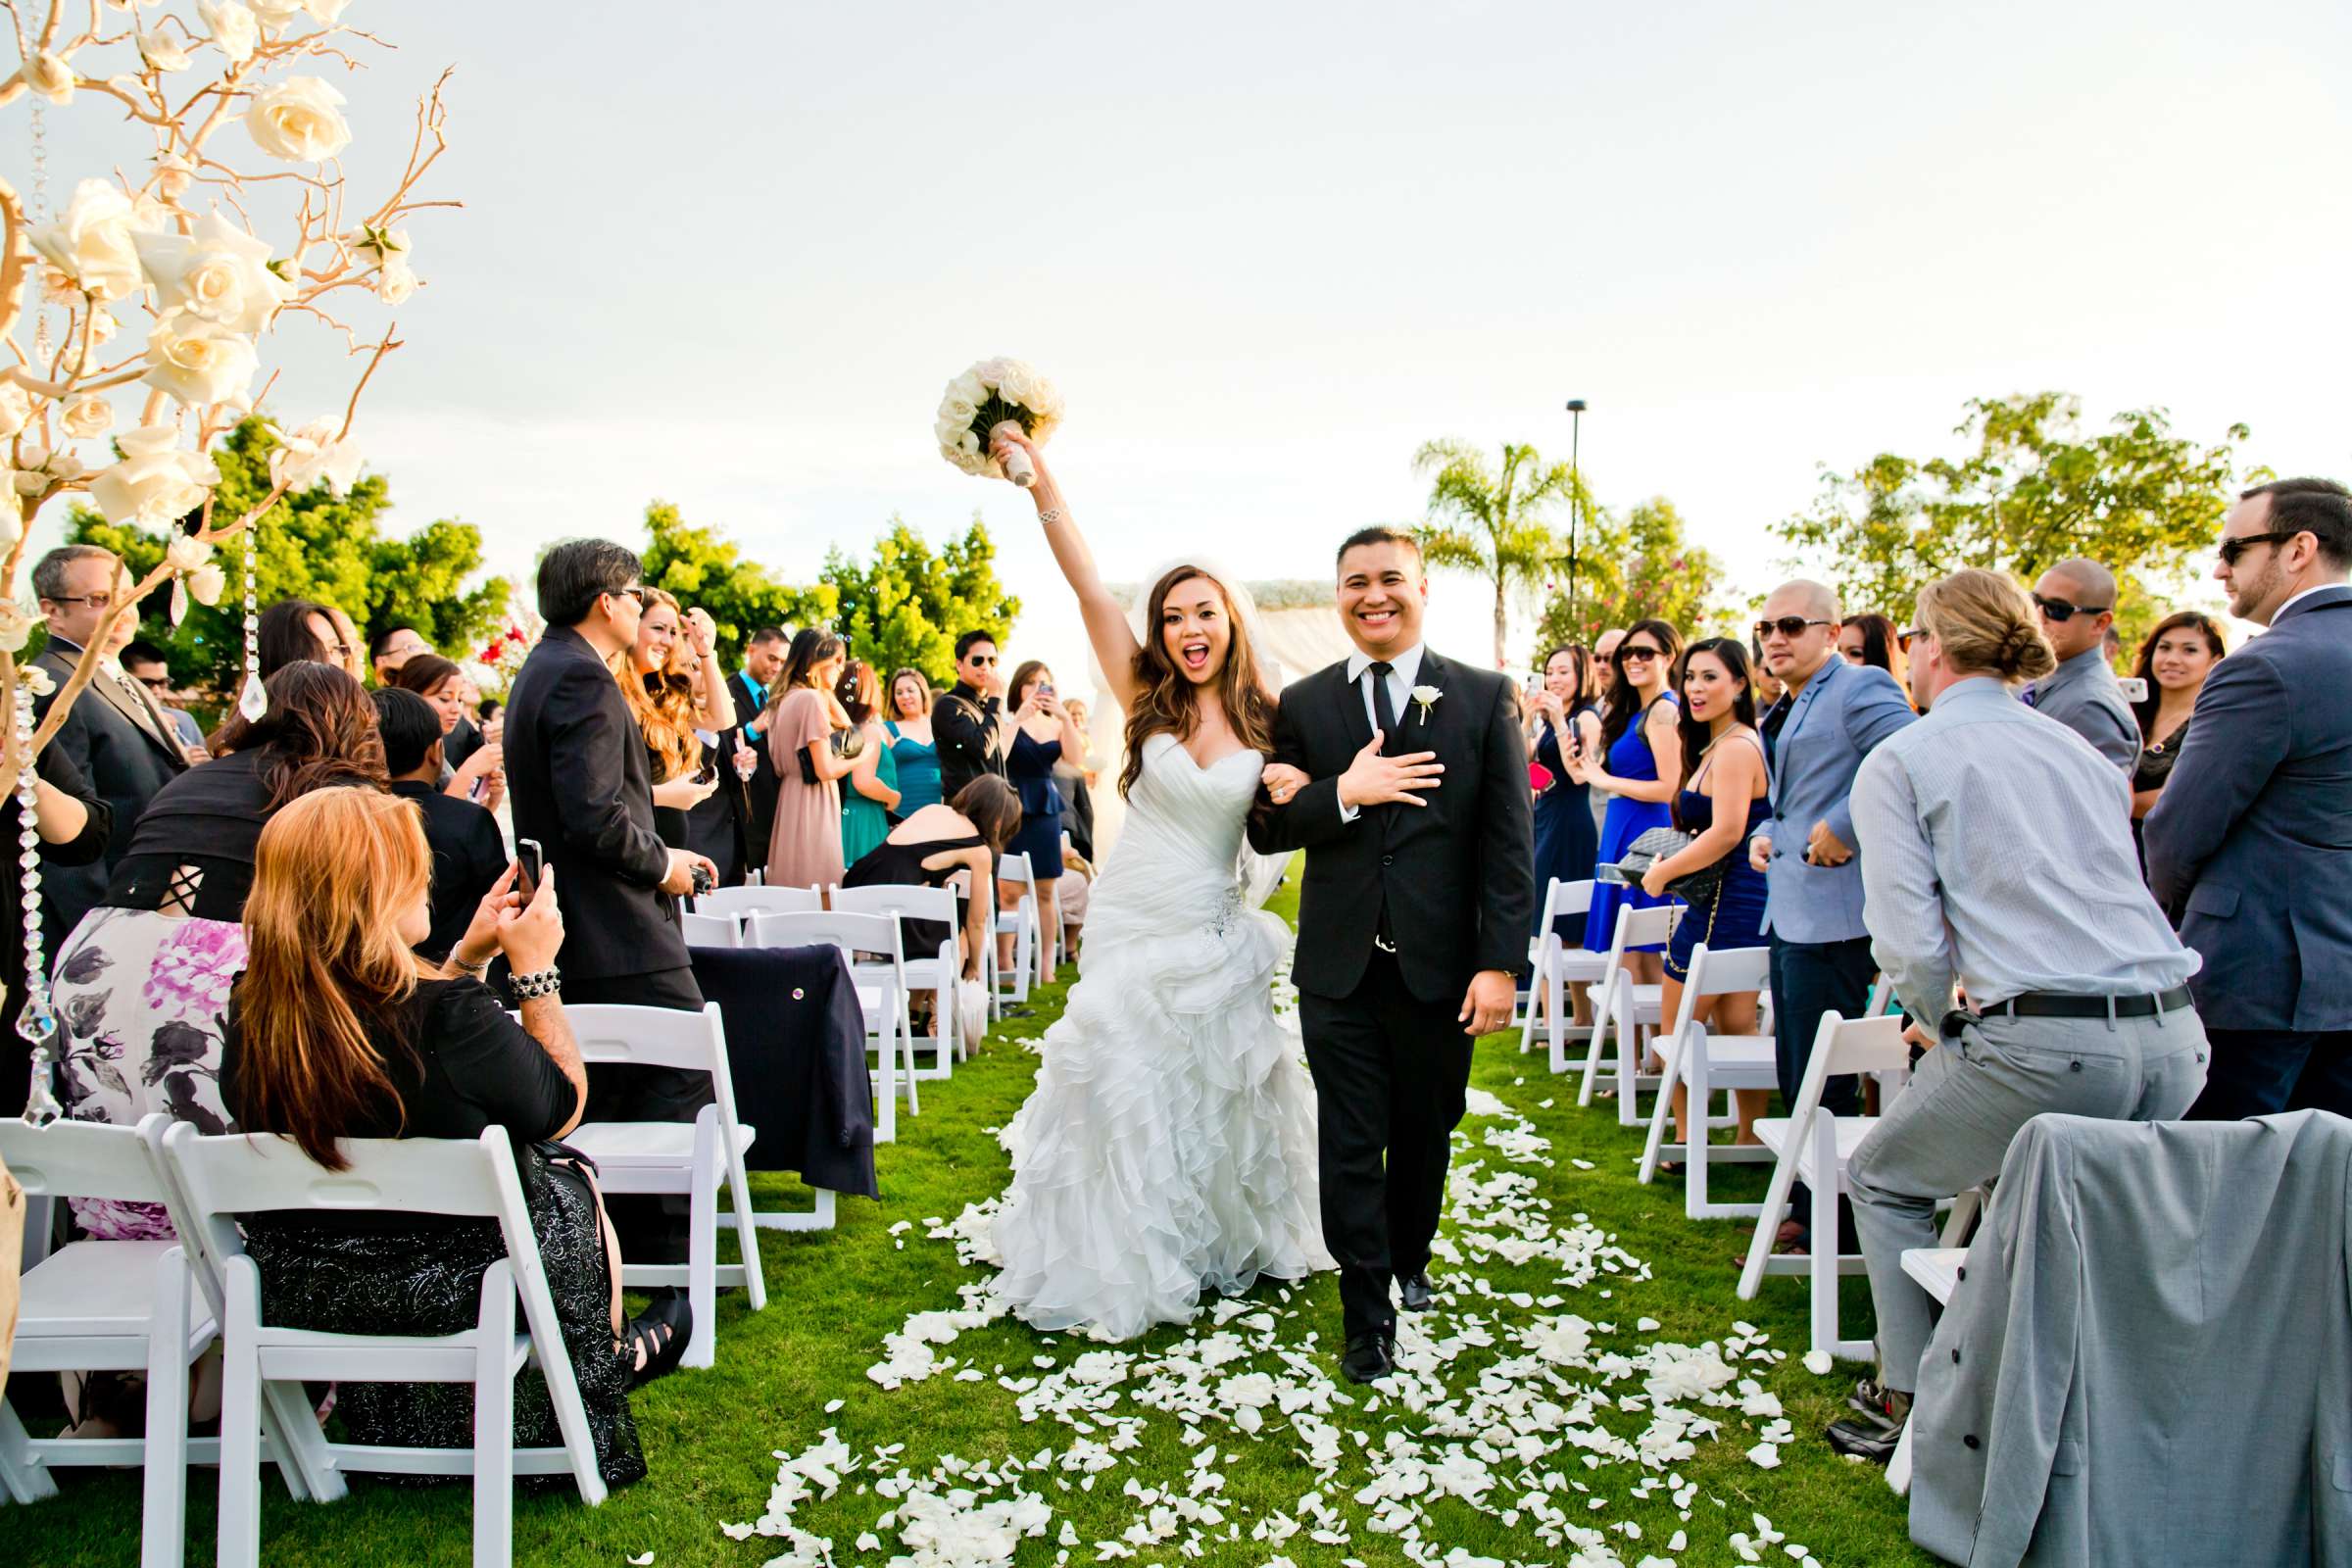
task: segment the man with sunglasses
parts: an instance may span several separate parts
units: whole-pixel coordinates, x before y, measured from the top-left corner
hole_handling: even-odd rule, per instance
[[[1783,584],[1768,597],[1754,630],[1766,666],[1784,685],[1784,695],[1758,722],[1767,750],[1772,816],[1750,843],[1750,864],[1765,875],[1778,1083],[1785,1102],[1795,1102],[1822,1016],[1833,1009],[1849,1018],[1865,1010],[1876,966],[1863,918],[1863,889],[1850,798],[1855,775],[1870,751],[1917,717],[1892,676],[1874,666],[1848,664],[1835,645],[1842,614],[1836,594],[1818,582],[1798,580]],[[1850,1074],[1830,1080],[1821,1102],[1832,1114],[1851,1116],[1860,1111],[1857,1081]],[[1837,1246],[1837,1239],[1813,1239],[1803,1218],[1810,1208],[1799,1192],[1782,1237],[1790,1244]]]
[[[2230,1119],[2310,1106],[2352,1115],[2352,492],[2330,480],[2300,477],[2249,488],[2226,516],[2215,576],[2229,590],[2230,613],[2271,628],[2217,663],[2202,690],[2171,779],[2144,825],[2148,881],[2204,965],[2190,985],[2213,1047],[2206,1089],[2189,1114],[2197,1119]]]
[[[2105,650],[2105,636],[2113,623],[2118,588],[2113,572],[2097,562],[2077,558],[2053,565],[2037,579],[2032,594],[2041,629],[2059,662],[2057,670],[2022,689],[2021,700],[2083,737],[2099,754],[2128,773],[2137,766],[2142,739],[2134,714],[2125,699]]]
[[[933,733],[941,768],[943,799],[953,800],[962,787],[985,773],[1003,773],[1004,765],[999,750],[1004,683],[997,644],[991,632],[974,628],[958,636],[956,647],[957,680],[951,692],[934,707]]]

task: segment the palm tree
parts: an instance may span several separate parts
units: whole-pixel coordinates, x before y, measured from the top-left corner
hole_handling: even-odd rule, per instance
[[[1572,500],[1577,481],[1566,464],[1545,465],[1532,446],[1504,443],[1499,473],[1487,465],[1483,453],[1458,439],[1427,442],[1414,457],[1415,472],[1434,474],[1426,523],[1413,530],[1429,564],[1475,572],[1494,584],[1494,655],[1497,669],[1506,663],[1507,612],[1513,597],[1526,598],[1539,588],[1560,557],[1558,541],[1544,518],[1556,505]]]

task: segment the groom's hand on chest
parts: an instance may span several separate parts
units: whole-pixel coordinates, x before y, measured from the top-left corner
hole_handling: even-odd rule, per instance
[[[1377,731],[1337,781],[1340,805],[1352,812],[1374,805],[1402,804],[1418,808],[1426,805],[1420,794],[1438,788],[1446,768],[1433,752],[1424,751],[1392,756],[1382,754],[1383,735]]]

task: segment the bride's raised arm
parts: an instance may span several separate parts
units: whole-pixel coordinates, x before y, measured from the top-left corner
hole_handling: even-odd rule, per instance
[[[1128,622],[1127,612],[1105,589],[1094,559],[1040,450],[1026,435],[1008,433],[999,436],[994,446],[1000,455],[1011,444],[1027,452],[1036,468],[1037,480],[1031,491],[1048,542],[1060,570],[1077,597],[1093,651],[1121,708],[1132,708],[1135,694],[1134,662],[1140,648]]]

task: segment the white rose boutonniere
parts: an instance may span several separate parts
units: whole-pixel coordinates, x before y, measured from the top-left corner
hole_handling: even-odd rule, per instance
[[[1411,688],[1410,700],[1418,706],[1420,719],[1424,724],[1428,723],[1432,707],[1443,695],[1442,690],[1431,685],[1421,684]]]

